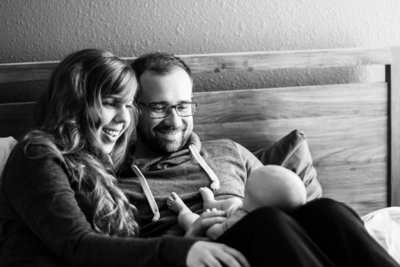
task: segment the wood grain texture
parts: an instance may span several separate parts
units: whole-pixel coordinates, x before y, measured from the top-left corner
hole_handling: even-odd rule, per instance
[[[238,122],[243,121],[283,119],[288,118],[298,118],[326,116],[350,116],[352,115],[360,117],[378,113],[383,114],[387,113],[388,96],[386,83],[370,83],[366,84],[350,84],[328,85],[262,89],[252,89],[228,91],[200,92],[194,94],[194,101],[199,103],[195,117],[197,123],[207,122],[209,123]]]
[[[195,72],[213,72],[232,71],[275,70],[280,69],[315,68],[356,66],[382,64],[389,64],[391,61],[390,49],[384,48],[347,48],[341,49],[284,51],[254,52],[215,54],[193,55],[182,55],[181,57],[191,68]]]
[[[332,85],[242,90],[225,92],[209,92],[195,93],[194,97],[200,104],[194,118],[195,122],[195,130],[203,140],[223,138],[229,138],[234,140],[253,151],[270,146],[276,141],[294,129],[302,130],[306,134],[319,179],[323,185],[324,195],[347,203],[362,215],[388,205],[388,190],[387,186],[388,168],[388,133],[388,106],[389,96],[386,82],[385,83]]]
[[[256,52],[223,53],[191,55],[178,55],[187,63],[194,73],[205,72],[240,71],[269,70],[296,68],[314,68],[337,67],[385,64],[391,64],[391,52],[389,48],[343,48],[339,49],[304,50],[292,51],[278,51]],[[46,62],[9,63],[0,64],[0,83],[6,83],[18,81],[26,81],[47,80],[59,61],[48,61]],[[124,59],[131,63],[136,57],[125,57]]]
[[[378,209],[387,207],[387,196],[388,196],[386,180],[382,178],[387,176],[387,164],[384,162],[372,162],[366,164],[344,165],[339,168],[336,166],[327,166],[318,169],[318,176],[323,189],[323,195],[327,197],[333,198],[346,203],[358,212],[361,216]]]
[[[0,137],[5,137],[12,136],[17,139],[21,137],[25,133],[33,126],[33,112],[35,103],[31,102],[25,103],[16,103],[0,104]]]
[[[19,82],[28,81],[46,80],[50,78],[51,74],[56,67],[60,61],[49,61],[47,62],[38,62],[16,63],[8,63],[0,64],[0,84],[3,83]]]

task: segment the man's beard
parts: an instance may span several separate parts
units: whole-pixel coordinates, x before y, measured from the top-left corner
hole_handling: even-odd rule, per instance
[[[180,136],[179,140],[175,140],[172,142],[161,137],[157,135],[157,127],[153,129],[153,134],[155,131],[156,135],[150,135],[140,129],[142,128],[138,124],[137,131],[138,135],[141,141],[154,152],[161,154],[169,154],[181,150],[186,144],[190,136],[185,130],[180,130]],[[171,131],[176,131],[176,129],[171,129]]]

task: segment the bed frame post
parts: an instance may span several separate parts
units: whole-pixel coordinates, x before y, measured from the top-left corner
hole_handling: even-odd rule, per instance
[[[391,65],[386,65],[386,80],[389,86],[389,95],[390,99],[389,108],[389,146],[389,157],[390,155],[388,175],[390,180],[389,184],[389,206],[400,206],[400,47],[391,47],[392,59]]]

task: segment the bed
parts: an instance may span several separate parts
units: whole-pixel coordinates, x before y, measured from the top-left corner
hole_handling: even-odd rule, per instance
[[[195,117],[195,130],[201,139],[230,138],[240,143],[252,151],[268,147],[294,129],[304,132],[312,155],[313,163],[323,190],[323,195],[347,203],[362,215],[390,206],[400,205],[400,47],[386,47],[384,48],[352,48],[292,51],[272,51],[187,55],[180,55],[194,71],[196,88],[202,88],[198,85],[203,81],[214,81],[212,76],[217,76],[221,80],[240,77],[246,73],[262,76],[264,72],[276,74],[280,72],[305,71],[306,75],[313,72],[325,69],[339,69],[345,74],[347,70],[374,67],[369,71],[383,79],[370,81],[366,79],[336,83],[331,81],[327,84],[316,82],[305,85],[300,83],[288,86],[277,83],[272,86],[268,83],[246,86],[237,86],[231,90],[207,89],[197,90],[194,94],[194,100],[200,104]],[[19,139],[32,125],[31,115],[33,111],[34,102],[17,102],[0,104],[0,137],[12,136]],[[14,63],[0,64],[0,86],[22,82],[28,83],[47,80],[58,61],[46,62]],[[128,61],[135,60],[129,56]]]

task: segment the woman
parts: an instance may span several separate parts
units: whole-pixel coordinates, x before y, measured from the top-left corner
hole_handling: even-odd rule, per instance
[[[94,49],[87,49],[71,54],[60,63],[52,75],[48,88],[38,104],[37,121],[37,128],[26,135],[12,152],[5,168],[0,188],[0,266],[64,266],[68,265],[119,266],[160,266],[194,264],[207,257],[223,262],[227,265],[233,264],[247,266],[246,261],[240,253],[224,245],[187,238],[165,237],[150,239],[132,238],[138,236],[139,230],[135,218],[137,211],[129,202],[117,184],[114,174],[123,161],[128,140],[132,130],[132,121],[135,111],[132,105],[137,84],[133,70],[124,61],[105,51]]]

